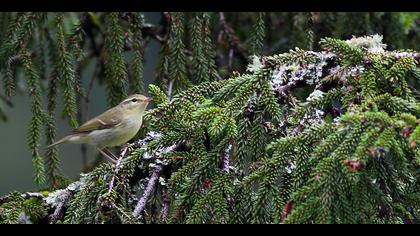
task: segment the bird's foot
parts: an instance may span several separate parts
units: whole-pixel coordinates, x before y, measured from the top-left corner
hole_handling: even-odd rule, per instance
[[[104,150],[112,156],[114,160],[118,160],[120,158],[116,156],[112,151],[107,148],[104,148]]]
[[[100,152],[100,153],[114,164],[118,163],[117,162],[117,160],[110,156],[101,149],[99,148],[96,149]],[[111,155],[115,157],[116,156],[111,153]]]

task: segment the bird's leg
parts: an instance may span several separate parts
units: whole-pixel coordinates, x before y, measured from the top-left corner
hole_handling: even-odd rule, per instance
[[[99,148],[96,149],[103,155],[103,156],[107,158],[114,164],[116,164],[116,160],[111,157],[101,149]]]
[[[124,144],[121,146],[120,152],[125,154],[125,151],[126,153],[129,147],[130,149],[130,144],[128,143]]]
[[[104,150],[110,154],[113,158],[114,160],[118,160],[119,158],[116,156],[115,155],[112,151],[105,147],[103,150]]]

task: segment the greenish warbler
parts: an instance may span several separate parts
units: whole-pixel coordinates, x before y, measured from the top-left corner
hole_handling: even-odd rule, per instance
[[[50,145],[46,148],[50,148],[61,143],[84,144],[95,146],[100,153],[115,163],[116,156],[106,148],[118,146],[127,142],[135,136],[141,127],[145,110],[151,100],[152,99],[142,95],[136,94],[130,96],[116,106],[110,109],[98,116],[88,121],[73,131],[73,133]],[[105,151],[112,155],[111,158]]]

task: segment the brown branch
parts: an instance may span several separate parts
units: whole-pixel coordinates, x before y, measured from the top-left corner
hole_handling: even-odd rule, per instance
[[[242,60],[246,63],[248,62],[249,53],[246,49],[240,42],[239,38],[232,27],[230,27],[226,20],[223,12],[219,12],[219,26],[218,43],[221,44],[225,44],[225,40],[223,40],[224,36],[227,38],[227,42],[229,43],[228,47],[234,51],[239,57]],[[228,53],[233,55],[233,51]]]

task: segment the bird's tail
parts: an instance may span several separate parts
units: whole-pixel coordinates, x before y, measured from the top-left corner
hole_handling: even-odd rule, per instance
[[[45,149],[49,149],[57,145],[64,143],[68,141],[71,135],[70,135],[68,136],[67,136],[63,138],[58,141],[53,143],[46,147],[45,148]]]
[[[52,148],[53,147],[59,144],[66,143],[71,143],[76,144],[87,143],[85,142],[89,140],[85,139],[87,138],[86,134],[80,134],[76,133],[67,136],[52,144],[46,147],[46,149]]]

